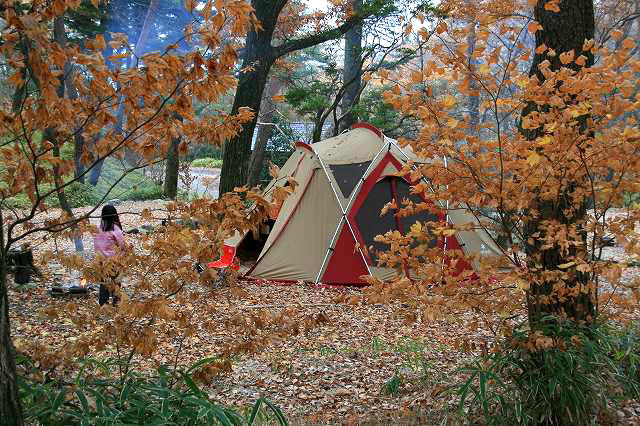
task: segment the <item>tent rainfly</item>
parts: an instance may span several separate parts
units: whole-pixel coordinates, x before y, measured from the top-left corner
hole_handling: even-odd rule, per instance
[[[396,275],[395,270],[378,266],[374,250],[362,250],[367,247],[384,250],[386,245],[375,242],[374,237],[390,230],[408,231],[409,227],[417,221],[447,220],[453,223],[478,223],[475,217],[464,209],[451,210],[438,216],[428,212],[400,218],[391,211],[381,217],[380,212],[385,204],[395,199],[399,206],[404,198],[419,203],[427,200],[423,197],[410,192],[411,182],[396,174],[410,160],[419,161],[410,148],[401,148],[396,141],[383,135],[377,128],[365,123],[358,123],[348,132],[311,145],[298,142],[293,153],[263,192],[268,199],[273,187],[285,185],[291,176],[298,184],[284,202],[255,262],[246,275],[254,278],[278,281],[301,281],[329,284],[366,284],[359,276],[370,275],[386,280]],[[453,236],[432,242],[447,250],[461,250],[468,256],[478,253],[489,256],[500,256],[502,252],[487,233],[478,226],[473,230],[460,232]],[[251,232],[228,239],[225,243],[239,247]],[[473,270],[475,265],[460,260],[456,267],[458,271]]]

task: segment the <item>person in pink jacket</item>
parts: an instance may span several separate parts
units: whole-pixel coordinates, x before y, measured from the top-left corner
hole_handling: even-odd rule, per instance
[[[112,204],[108,204],[103,207],[101,214],[101,221],[98,233],[94,235],[94,249],[98,257],[106,258],[110,258],[116,255],[118,251],[126,248],[122,227],[116,208]],[[110,291],[106,284],[101,283],[99,289],[99,294],[98,301],[100,305],[106,304],[111,296],[114,306],[119,301],[114,291]],[[111,280],[115,281],[119,274],[118,272],[110,275]]]

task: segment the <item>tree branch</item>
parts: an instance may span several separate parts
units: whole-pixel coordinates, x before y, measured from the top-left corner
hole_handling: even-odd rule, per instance
[[[274,46],[272,50],[276,59],[292,52],[303,49],[342,37],[347,31],[364,20],[364,16],[354,16],[339,26],[325,31],[302,38],[292,40],[279,46]]]

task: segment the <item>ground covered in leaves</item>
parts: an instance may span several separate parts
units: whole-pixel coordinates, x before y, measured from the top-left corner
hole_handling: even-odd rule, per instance
[[[444,390],[461,376],[458,370],[465,357],[455,346],[461,339],[481,337],[468,335],[466,330],[444,321],[424,323],[408,320],[403,305],[374,305],[361,303],[361,290],[354,287],[324,287],[305,284],[281,285],[276,283],[240,280],[236,288],[225,287],[206,289],[190,302],[198,322],[193,335],[185,339],[168,331],[157,350],[149,357],[134,357],[133,362],[137,368],[151,370],[160,365],[188,366],[203,358],[217,354],[229,340],[230,326],[237,318],[266,317],[285,312],[296,331],[281,339],[272,339],[269,344],[235,357],[231,371],[212,378],[207,385],[210,396],[223,404],[245,407],[261,396],[271,399],[297,424],[315,423],[343,423],[350,419],[375,423],[397,423],[410,409],[412,421],[428,424],[443,420],[455,399]],[[105,314],[112,306],[98,307],[96,290],[83,299],[51,298],[48,291],[47,274],[44,279],[25,286],[10,285],[9,297],[11,305],[12,334],[18,348],[34,347],[34,343],[48,349],[60,348],[79,337],[78,326],[63,316],[52,318],[46,315],[47,310],[83,312],[110,321]],[[43,235],[34,235],[30,242],[40,266],[46,269],[52,264],[41,256],[54,248],[69,252],[73,251],[73,243],[63,239],[45,239]],[[125,230],[142,225],[137,213],[144,208],[161,209],[161,201],[139,202],[118,206]],[[93,257],[91,237],[85,237],[85,257]],[[137,246],[140,235],[127,235],[128,241]],[[115,356],[113,348],[107,347],[102,356]],[[74,280],[69,271],[62,270],[65,279]],[[624,416],[638,418],[634,410]]]
[[[235,361],[231,373],[217,377],[210,384],[210,395],[222,403],[245,407],[262,395],[275,402],[290,416],[301,418],[310,416],[323,421],[355,415],[376,417],[397,412],[405,407],[422,406],[425,410],[432,407],[443,382],[456,366],[459,355],[450,344],[457,331],[443,324],[426,327],[419,324],[405,324],[404,318],[396,315],[392,307],[336,304],[331,301],[358,292],[353,289],[326,289],[306,285],[283,286],[245,282],[241,284],[249,295],[241,301],[233,300],[227,289],[217,290],[218,299],[210,301],[229,311],[229,318],[242,309],[257,313],[264,310],[274,311],[299,306],[309,315],[326,317],[326,323],[253,354],[240,356]],[[60,309],[65,309],[66,299],[51,299],[42,285],[28,290],[11,288],[13,335],[19,349],[32,339],[48,347],[60,346],[77,334],[77,328],[68,320],[50,320],[42,315],[42,307],[56,305]],[[220,323],[217,333],[204,330],[182,343],[178,362],[187,366],[218,351],[224,339],[224,318],[202,318]],[[163,364],[173,364],[180,339],[167,339],[150,359],[133,359],[142,368]],[[77,310],[97,310],[98,306],[94,292],[88,299],[77,299]],[[106,306],[99,309],[113,309]]]

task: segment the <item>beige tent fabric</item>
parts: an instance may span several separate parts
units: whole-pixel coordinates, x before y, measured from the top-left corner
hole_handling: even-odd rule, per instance
[[[263,194],[270,201],[273,188],[278,186],[280,187],[285,185],[288,177],[294,173],[299,174],[299,165],[305,158],[310,156],[312,154],[305,149],[298,147],[280,169],[277,177],[273,179],[264,189]]]
[[[297,184],[294,191],[287,197],[282,206],[279,214],[268,237],[264,247],[258,259],[267,251],[282,228],[286,223],[291,213],[295,208],[309,183],[309,179],[313,176],[314,170],[318,168],[317,162],[311,155],[306,155],[299,164],[294,178]],[[282,186],[287,179],[280,179],[277,185]]]
[[[378,180],[384,179],[385,177],[394,176],[398,171],[398,170],[395,165],[391,164],[393,163],[388,163],[384,168],[379,177],[378,176]]]
[[[251,275],[265,279],[315,281],[328,247],[331,238],[341,216],[338,205],[329,185],[321,170],[317,170],[313,175],[309,186],[296,209],[291,216],[281,236],[270,245],[270,249],[263,251]],[[284,216],[281,212],[279,220]]]
[[[458,240],[463,246],[463,250],[466,256],[478,254],[482,257],[503,257],[504,253],[496,244],[491,237],[481,226],[477,219],[465,207],[460,208],[450,208],[448,212],[450,223],[461,225],[470,223],[474,223],[474,231],[461,231],[456,234]],[[479,268],[479,263],[476,259],[474,268]]]
[[[311,153],[305,149],[298,147],[291,155],[285,163],[280,169],[278,176],[271,181],[265,188],[262,193],[265,199],[272,201],[272,192],[275,187],[281,187],[285,185],[288,180],[287,178],[295,172],[297,177],[302,176],[298,167]],[[249,231],[241,232],[236,231],[232,237],[225,239],[224,244],[237,248]]]
[[[340,165],[358,163],[369,161],[378,153],[384,142],[376,133],[371,130],[364,128],[357,128],[347,132],[343,133],[335,137],[313,144],[312,147],[315,153],[328,165]]]

